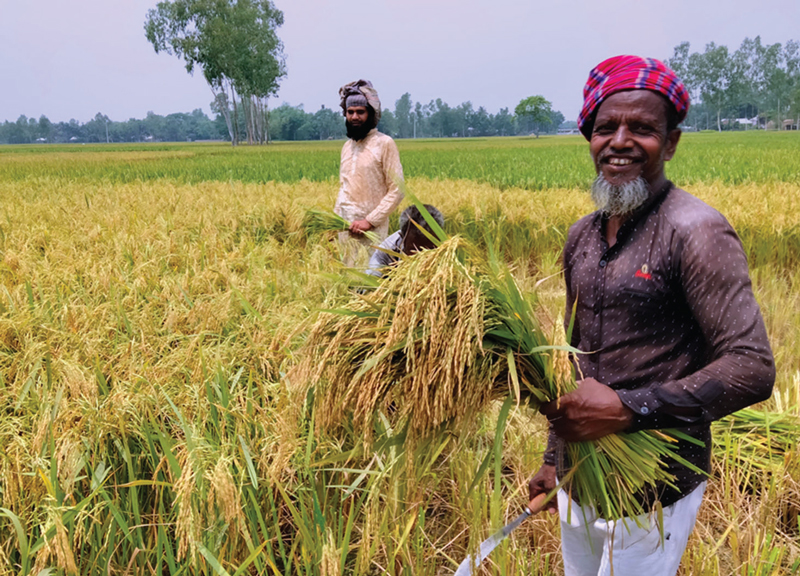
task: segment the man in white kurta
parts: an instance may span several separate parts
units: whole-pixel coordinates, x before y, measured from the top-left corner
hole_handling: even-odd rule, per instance
[[[371,243],[363,234],[372,229],[383,241],[388,235],[389,217],[403,199],[402,185],[403,173],[397,148],[392,138],[377,131],[375,127],[380,117],[380,100],[370,82],[360,80],[340,88],[341,104],[347,125],[348,139],[342,148],[340,168],[340,188],[334,210],[338,214],[352,223],[349,231],[340,233],[339,237],[343,262],[348,266],[356,266],[360,260],[367,260]]]

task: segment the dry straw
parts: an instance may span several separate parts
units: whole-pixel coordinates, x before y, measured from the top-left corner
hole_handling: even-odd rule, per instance
[[[491,402],[512,395],[534,407],[557,398],[575,387],[575,377],[561,357],[570,347],[552,345],[535,318],[535,295],[523,295],[510,273],[490,249],[488,257],[459,236],[441,241],[439,248],[403,258],[372,293],[356,296],[343,308],[321,313],[299,355],[303,360],[289,375],[290,381],[298,385],[304,398],[313,389],[317,429],[337,435],[350,429],[368,445],[374,440],[376,418],[388,419],[394,430],[406,430],[406,441],[415,442],[445,428],[458,431],[470,425]],[[578,501],[594,504],[603,517],[616,518],[639,515],[644,511],[636,496],[646,486],[674,480],[665,470],[664,461],[674,455],[674,438],[658,431],[608,436],[596,442],[570,444],[567,451],[575,464],[571,488]]]

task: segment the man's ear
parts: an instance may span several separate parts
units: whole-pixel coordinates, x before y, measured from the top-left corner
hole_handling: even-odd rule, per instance
[[[677,146],[681,136],[682,132],[680,129],[676,128],[668,133],[667,138],[665,149],[664,161],[668,161],[672,159],[676,151]]]

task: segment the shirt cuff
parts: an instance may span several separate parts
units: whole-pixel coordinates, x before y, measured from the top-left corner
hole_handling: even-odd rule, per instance
[[[652,423],[658,410],[662,404],[657,395],[658,384],[652,384],[646,387],[631,390],[627,389],[616,390],[621,402],[633,412],[633,421],[630,427],[626,432],[632,432],[652,427]]]
[[[375,212],[372,212],[363,218],[368,221],[373,227],[373,228],[377,228],[386,218],[385,216],[380,218],[373,213]]]

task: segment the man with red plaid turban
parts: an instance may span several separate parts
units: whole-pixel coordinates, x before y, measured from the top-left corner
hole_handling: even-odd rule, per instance
[[[648,514],[618,522],[600,517],[592,506],[572,500],[567,481],[550,507],[561,514],[562,551],[566,575],[674,575],[693,527],[710,469],[710,422],[770,396],[775,378],[774,363],[761,313],[752,292],[745,255],[739,238],[722,214],[673,184],[664,175],[664,164],[674,156],[682,132],[678,127],[689,107],[689,94],[674,73],[657,60],[620,55],[606,60],[590,71],[578,126],[588,141],[597,174],[591,193],[598,210],[572,225],[562,254],[567,294],[565,325],[573,324],[571,345],[585,353],[573,358],[581,379],[577,390],[542,408],[550,423],[550,436],[542,467],[529,483],[531,497],[552,490],[571,467],[563,448],[565,442],[590,441],[606,435],[650,429],[676,429],[701,442],[677,441],[677,453],[684,461],[670,460],[664,464],[675,481],[644,488],[636,497]]]

